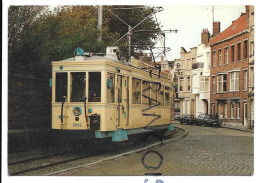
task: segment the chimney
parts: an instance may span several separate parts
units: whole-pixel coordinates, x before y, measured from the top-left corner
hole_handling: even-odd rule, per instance
[[[213,22],[213,36],[212,34],[213,37],[217,36],[220,32],[220,22],[219,21],[217,22]]]
[[[203,29],[202,33],[201,34],[201,42],[202,44],[206,44],[209,40],[210,36],[210,34],[208,30],[209,29]]]

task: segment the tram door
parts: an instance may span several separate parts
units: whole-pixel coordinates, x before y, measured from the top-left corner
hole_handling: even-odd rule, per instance
[[[122,128],[126,125],[128,124],[129,118],[129,87],[128,89],[129,82],[129,78],[125,76],[118,75],[117,78],[117,105],[118,117],[118,121],[117,128]]]

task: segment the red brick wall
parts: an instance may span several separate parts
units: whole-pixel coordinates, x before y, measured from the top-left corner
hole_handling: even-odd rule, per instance
[[[248,57],[249,53],[247,49],[247,57],[245,60],[244,57],[244,40],[248,39],[248,33],[245,33],[241,35],[233,38],[233,39],[214,45],[212,45],[211,49],[211,53],[216,50],[216,60],[215,67],[212,67],[212,62],[213,56],[211,59],[211,77],[223,71],[228,71],[237,68],[241,68],[239,74],[239,91],[230,92],[230,73],[227,73],[227,91],[222,93],[217,93],[217,77],[215,77],[215,91],[213,94],[212,88],[212,84],[213,82],[211,78],[210,91],[210,111],[212,111],[211,108],[211,103],[215,101],[215,114],[216,114],[218,110],[216,109],[218,108],[216,99],[224,99],[233,98],[235,97],[240,98],[240,119],[238,120],[236,119],[237,105],[235,102],[234,116],[234,120],[229,119],[230,117],[230,103],[228,99],[227,112],[227,121],[238,122],[243,122],[243,101],[246,101],[248,92],[247,91],[243,91],[244,89],[244,72],[243,74],[244,69],[247,69],[247,78],[248,78]],[[237,43],[241,42],[241,59],[242,60],[238,61],[237,52]],[[231,59],[231,45],[235,44],[234,62],[232,64]],[[226,47],[228,47],[228,64],[224,64],[225,51],[224,53],[225,46]],[[218,64],[219,53],[218,50],[220,49],[222,50],[221,65]],[[249,49],[249,45],[247,41],[247,47]],[[248,79],[247,79],[247,83],[248,83]]]

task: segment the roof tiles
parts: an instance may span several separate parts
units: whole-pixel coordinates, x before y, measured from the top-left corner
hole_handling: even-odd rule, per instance
[[[207,45],[211,45],[213,44],[229,38],[242,32],[248,29],[249,28],[249,24],[248,19],[246,14],[242,16],[241,16],[235,21],[226,29],[214,38],[207,43]]]

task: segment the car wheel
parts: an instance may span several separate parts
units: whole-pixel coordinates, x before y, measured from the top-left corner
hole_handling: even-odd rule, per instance
[[[209,124],[205,123],[205,127],[208,127],[208,125]]]

